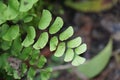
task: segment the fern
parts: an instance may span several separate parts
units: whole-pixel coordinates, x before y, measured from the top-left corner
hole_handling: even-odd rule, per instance
[[[39,69],[41,74],[41,79],[43,80],[47,80],[49,77],[45,78],[45,75],[49,75],[52,70],[50,69],[52,68],[45,68],[45,66],[44,66],[47,61],[46,57],[44,55],[40,54],[42,49],[44,49],[48,44],[51,52],[55,52],[53,56],[60,57],[65,55],[64,60],[66,62],[70,62],[73,64],[71,65],[77,66],[85,61],[85,58],[79,56],[79,54],[81,54],[86,51],[86,45],[85,43],[81,44],[81,42],[82,42],[80,37],[76,37],[75,39],[69,40],[69,39],[74,33],[72,26],[68,27],[65,31],[61,32],[58,36],[57,34],[61,29],[63,26],[63,22],[62,18],[58,17],[55,20],[51,25],[52,15],[48,10],[43,10],[40,20],[35,23],[34,22],[35,20],[39,20],[38,19],[35,14],[30,11],[30,10],[32,7],[38,0],[33,0],[29,1],[25,0],[20,0],[20,2],[17,0],[8,0],[8,6],[0,0],[0,4],[1,7],[0,12],[0,54],[1,52],[0,59],[0,69],[1,69],[7,72],[7,75],[12,76],[16,79],[22,79],[20,78],[25,77],[29,80],[33,80],[33,79],[37,72],[35,71]],[[39,38],[37,32],[37,31],[41,32]],[[37,24],[38,27],[34,26]]]

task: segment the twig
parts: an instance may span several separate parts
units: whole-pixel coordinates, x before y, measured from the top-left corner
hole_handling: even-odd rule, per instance
[[[75,67],[70,64],[65,64],[67,65],[62,65],[54,67],[53,68],[53,72],[61,70],[70,69],[68,68],[72,68]]]
[[[62,70],[69,69],[71,68],[73,73],[75,73],[80,79],[84,80],[88,80],[86,76],[85,76],[81,73],[77,71],[75,66],[73,66],[70,64],[65,64],[67,65],[62,65],[54,67],[53,68],[53,72]]]

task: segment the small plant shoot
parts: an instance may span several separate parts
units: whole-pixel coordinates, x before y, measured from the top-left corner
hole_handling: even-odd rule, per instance
[[[53,53],[51,55],[57,58],[62,57],[65,62],[70,62],[73,66],[77,66],[85,62],[85,58],[81,57],[80,54],[85,52],[87,48],[86,44],[84,42],[82,45],[82,41],[81,37],[77,37],[73,39],[70,38],[74,35],[74,30],[72,26],[69,26],[66,30],[62,31],[61,30],[64,24],[63,19],[60,17],[56,17],[54,21],[52,18],[52,15],[50,11],[44,9],[41,14],[41,16],[39,13],[39,17],[35,12],[36,8],[35,9],[36,3],[40,0],[8,0],[7,2],[3,2],[5,1],[4,0],[0,1],[0,50],[0,67],[1,71],[5,71],[4,76],[5,74],[5,80],[15,80],[13,79],[22,80],[22,78],[25,78],[25,80],[34,80],[36,75],[36,74],[40,76],[40,80],[48,80],[52,71],[52,69],[48,66],[47,61],[48,61],[47,57],[43,54],[44,49],[46,49],[51,53]],[[10,76],[10,78],[11,79],[8,79],[9,77],[6,76]]]

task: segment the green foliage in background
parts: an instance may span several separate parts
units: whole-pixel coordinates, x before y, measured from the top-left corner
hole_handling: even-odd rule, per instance
[[[99,12],[107,10],[113,7],[118,1],[119,0],[86,0],[75,2],[70,0],[66,0],[65,3],[65,5],[78,11],[87,12]]]
[[[111,38],[109,42],[104,49],[99,53],[97,54],[99,55],[97,55],[93,58],[91,60],[85,61],[87,62],[77,67],[78,74],[80,72],[81,73],[87,77],[90,78],[92,78],[99,74],[106,66],[108,63],[112,54],[112,41]]]
[[[40,75],[39,73],[39,79],[42,80],[48,80],[49,76],[52,71],[53,70],[45,65],[47,63],[47,59],[43,54],[42,56],[41,51],[47,46],[49,46],[51,52],[54,51],[54,56],[59,57],[64,57],[64,61],[67,62],[71,62],[73,66],[77,66],[81,64],[85,61],[85,58],[78,56],[81,54],[86,51],[86,45],[85,43],[81,43],[82,41],[80,37],[76,37],[75,39],[70,40],[73,35],[74,32],[73,27],[70,26],[65,30],[58,35],[57,33],[60,31],[63,26],[63,22],[62,18],[58,17],[52,23],[52,14],[47,10],[43,10],[40,17],[39,15],[35,14],[39,12],[36,12],[34,6],[37,2],[39,0],[9,0],[6,2],[3,0],[0,1],[0,69],[0,73],[4,74],[3,78],[9,80],[17,79],[22,80],[20,79],[24,78],[28,80],[32,80],[39,71]],[[3,72],[7,72],[5,73],[1,73]]]

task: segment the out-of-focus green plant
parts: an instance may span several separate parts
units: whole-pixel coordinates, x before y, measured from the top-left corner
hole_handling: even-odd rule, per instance
[[[81,54],[86,51],[86,45],[85,43],[81,44],[82,42],[81,37],[76,37],[75,39],[69,40],[68,39],[73,36],[74,31],[72,27],[70,26],[64,31],[58,34],[57,34],[63,26],[63,22],[62,18],[58,17],[57,17],[53,23],[51,23],[52,19],[52,14],[47,10],[43,10],[41,15],[40,17],[35,14],[36,13],[33,7],[35,3],[39,0],[8,0],[7,2],[1,1],[0,2],[0,50],[0,69],[2,74],[4,75],[3,78],[9,80],[17,79],[21,79],[24,78],[28,80],[33,80],[38,70],[39,70],[41,80],[47,80],[49,77],[52,70],[47,66],[45,66],[45,63],[47,63],[47,60],[45,56],[41,54],[41,52],[48,44],[49,46],[49,50],[54,53],[55,51],[54,56],[58,57],[65,56],[64,59],[65,62],[71,62],[73,66],[77,66],[81,64],[85,61],[85,58],[78,56]],[[6,73],[2,73],[3,70]],[[10,75],[10,79],[9,78]]]
[[[98,55],[93,58],[85,63],[77,67],[77,71],[85,75],[86,77],[91,78],[92,78],[99,74],[106,66],[109,61],[110,58],[112,54],[112,40],[110,40],[106,47],[99,53],[98,54]]]
[[[119,0],[85,0],[77,2],[74,2],[70,0],[66,0],[65,2],[66,6],[70,7],[76,10],[84,12],[99,12],[107,10],[113,7],[118,1]]]

